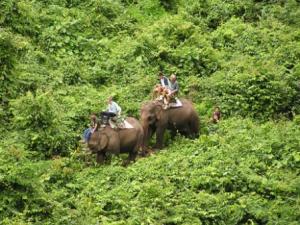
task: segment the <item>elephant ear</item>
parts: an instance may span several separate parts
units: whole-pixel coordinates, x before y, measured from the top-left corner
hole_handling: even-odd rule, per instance
[[[160,120],[162,116],[162,112],[163,110],[161,106],[156,106],[155,112],[156,116],[156,119],[159,120]]]
[[[107,135],[103,134],[100,135],[100,140],[99,144],[100,150],[102,150],[106,148],[108,144],[108,139]]]

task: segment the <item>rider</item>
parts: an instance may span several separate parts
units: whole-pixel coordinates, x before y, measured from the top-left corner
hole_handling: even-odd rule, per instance
[[[97,129],[99,121],[98,121],[96,113],[92,113],[90,117],[91,123],[90,122],[90,127],[85,130],[84,133],[83,138],[84,136],[84,142],[87,143],[90,138],[91,134]]]
[[[114,101],[112,96],[110,96],[107,101],[108,103],[107,110],[104,114],[109,117],[110,126],[113,128],[118,127],[118,126],[121,127],[123,126],[123,122],[121,117],[121,107]]]
[[[176,76],[175,74],[171,74],[167,92],[166,92],[167,94],[165,99],[166,99],[165,103],[165,107],[163,108],[167,109],[168,108],[170,103],[172,100],[173,98],[175,101],[175,98],[179,90],[179,86],[177,80],[176,81]]]
[[[117,116],[120,116],[121,114],[121,108],[114,100],[113,102],[113,97],[111,96],[109,97],[107,102],[108,102],[107,112],[113,113]]]
[[[162,98],[163,91],[164,89],[161,84],[156,84],[153,89],[152,94],[152,100],[161,100]]]
[[[164,76],[163,72],[161,70],[158,75],[158,77],[160,81],[161,86],[164,87],[169,87],[169,84],[170,82],[168,78]]]
[[[173,73],[170,77],[169,89],[170,91],[169,96],[172,97],[176,96],[178,94],[179,88],[179,87],[175,73],[174,75]]]

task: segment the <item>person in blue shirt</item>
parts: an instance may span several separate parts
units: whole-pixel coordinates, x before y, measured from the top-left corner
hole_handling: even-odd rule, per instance
[[[163,72],[161,70],[158,75],[159,80],[162,87],[167,87],[168,88],[170,84],[170,82],[168,78],[164,76]]]
[[[177,95],[179,90],[179,86],[177,81],[176,79],[176,75],[174,74],[172,74],[168,83],[168,86],[165,87],[164,92],[164,109],[168,109],[171,102],[171,101],[175,101],[176,103],[176,95]]]
[[[99,122],[98,118],[97,117],[96,113],[92,113],[90,117],[90,122],[91,120],[90,127],[85,130],[83,135],[83,139],[86,144],[89,140],[92,134],[93,133],[94,133],[98,126]]]

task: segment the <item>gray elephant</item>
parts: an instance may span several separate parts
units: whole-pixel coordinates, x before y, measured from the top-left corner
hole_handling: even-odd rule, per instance
[[[159,149],[163,147],[163,139],[165,130],[169,129],[173,138],[177,132],[183,135],[192,138],[196,138],[199,134],[199,117],[191,102],[185,99],[181,99],[182,107],[175,108],[163,109],[163,104],[157,101],[151,101],[144,104],[141,108],[141,121],[144,131],[144,136],[143,147],[145,150],[148,146],[149,141],[153,134],[156,133],[156,145],[155,147]]]
[[[127,129],[114,129],[109,126],[101,127],[91,134],[91,136],[88,142],[88,147],[92,152],[97,154],[97,159],[96,157],[98,163],[103,163],[107,153],[115,154],[124,153],[129,153],[128,159],[125,163],[129,163],[129,161],[134,161],[138,153],[139,149],[142,145],[143,137],[143,129],[140,123],[136,118],[129,117],[125,120],[133,126],[133,128]]]

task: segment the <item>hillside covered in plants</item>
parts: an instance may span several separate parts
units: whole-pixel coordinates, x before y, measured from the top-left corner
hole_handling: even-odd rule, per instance
[[[300,224],[300,2],[295,0],[59,0],[0,0],[0,224],[62,224],[167,224]],[[122,108],[124,115],[139,117],[141,104],[150,99],[153,86],[157,83],[157,74],[161,69],[167,76],[175,72],[180,86],[180,96],[192,100],[200,118],[201,128],[200,137],[193,140],[178,136],[172,141],[167,133],[165,137],[167,145],[164,149],[124,167],[121,162],[124,155],[112,156],[111,161],[103,165],[96,165],[94,155],[88,155],[79,143],[84,129],[89,125],[89,114],[105,109],[108,96],[113,96]],[[209,122],[213,108],[217,105],[221,108],[222,116],[220,123],[214,125]]]

